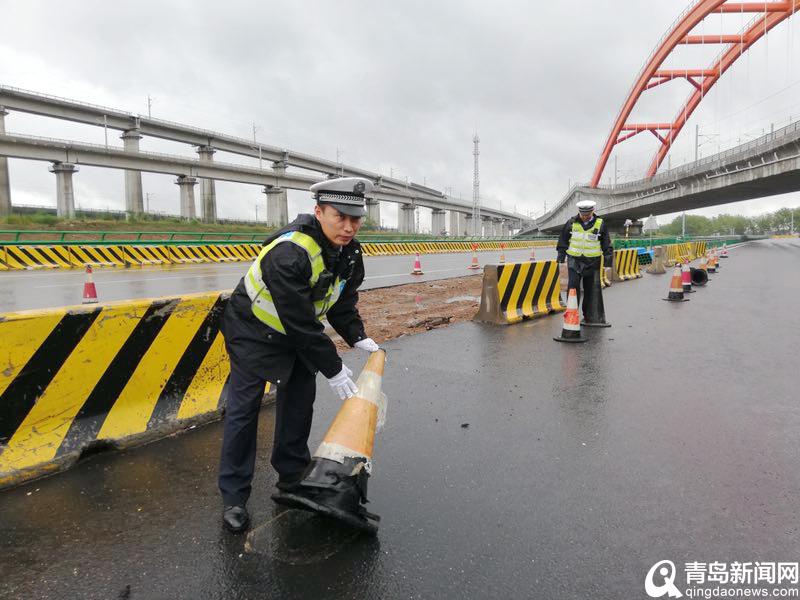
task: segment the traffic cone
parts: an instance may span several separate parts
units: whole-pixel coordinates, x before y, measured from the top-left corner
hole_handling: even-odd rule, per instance
[[[720,252],[720,257],[723,258],[728,258],[727,243],[725,242]]]
[[[83,298],[82,303],[85,304],[97,303],[98,301],[97,293],[95,284],[92,278],[92,267],[87,265],[86,270],[86,278],[83,290]]]
[[[471,269],[480,269],[480,266],[478,262],[477,251],[477,244],[473,243],[472,246],[472,259],[471,264],[466,268]]]
[[[418,252],[417,251],[413,266],[413,270],[412,270],[411,274],[416,275],[420,275],[424,274],[421,268],[420,256]]]
[[[699,268],[690,267],[690,274],[693,287],[694,286],[705,286],[709,279],[706,271],[703,267],[703,263],[701,263],[701,267]]]
[[[531,249],[531,253],[529,259],[531,261],[536,261],[535,252],[535,247],[532,247]]]
[[[716,273],[716,266],[713,259],[713,254],[709,253],[707,257],[706,266],[708,272],[711,273]]]
[[[684,293],[692,293],[696,292],[692,289],[692,280],[690,267],[688,263],[683,263],[681,267],[681,276],[682,288]]]
[[[588,291],[584,289],[583,308],[584,319],[580,322],[581,326],[596,327],[611,327],[610,323],[606,322],[602,292],[601,269],[595,269],[594,276],[592,282],[592,290]]]
[[[504,252],[505,248],[505,244],[504,243],[500,243],[500,247],[501,253],[500,251],[499,263],[503,265],[506,261]]]
[[[564,319],[561,336],[552,338],[556,341],[563,342],[578,343],[585,342],[588,340],[581,336],[580,321],[578,310],[577,292],[575,288],[570,288],[568,293],[567,308],[564,314]]]
[[[375,534],[378,528],[379,516],[367,512],[363,505],[367,502],[367,483],[372,471],[372,455],[376,431],[382,427],[386,409],[386,398],[381,389],[385,360],[385,351],[379,350],[371,354],[357,381],[359,394],[345,400],[316,451],[299,484],[294,488],[280,491],[271,497],[276,503],[315,512],[341,521],[351,526]]]
[[[682,282],[682,273],[680,265],[676,265],[673,272],[668,297],[663,299],[664,301],[680,302],[689,301],[689,299],[684,297]]]

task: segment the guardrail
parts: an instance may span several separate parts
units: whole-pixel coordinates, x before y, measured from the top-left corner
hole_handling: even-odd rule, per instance
[[[260,243],[275,230],[266,229],[257,233],[149,231],[136,232],[118,231],[68,231],[46,230],[0,230],[0,246],[11,244],[16,245],[25,245],[57,242],[62,245],[100,245],[121,243],[135,245],[145,245],[152,244],[165,245],[251,243]],[[366,234],[357,238],[362,242],[385,243],[450,242],[454,241],[463,242],[508,242],[524,240],[548,240],[557,238],[532,236],[521,238],[499,237],[452,237],[393,234],[388,235]]]

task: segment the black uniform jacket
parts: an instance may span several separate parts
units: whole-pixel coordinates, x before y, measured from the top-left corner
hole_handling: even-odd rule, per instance
[[[252,313],[251,302],[242,279],[234,290],[223,316],[221,327],[231,361],[239,368],[279,385],[288,381],[295,360],[302,360],[312,372],[321,371],[328,379],[340,372],[342,362],[331,339],[324,332],[324,326],[315,316],[310,285],[311,266],[307,252],[297,244],[284,242],[274,247],[261,261],[262,274],[287,334],[279,333],[257,319]],[[295,220],[266,240],[264,246],[286,231],[299,231],[309,235],[319,243],[322,249],[326,271],[348,279],[339,299],[327,312],[326,319],[350,346],[366,337],[363,324],[357,309],[358,289],[364,278],[364,269],[360,243],[354,239],[340,250],[328,242],[315,215],[301,214]]]
[[[577,215],[567,221],[562,230],[556,247],[557,251],[557,261],[562,264],[567,256],[566,252],[569,246],[571,238],[573,223],[579,222],[585,231],[594,226],[597,215],[584,224]],[[598,233],[600,237],[601,249],[606,266],[611,266],[613,259],[613,249],[605,220],[601,226]],[[577,262],[592,266],[599,265],[600,260],[599,257],[570,257]]]

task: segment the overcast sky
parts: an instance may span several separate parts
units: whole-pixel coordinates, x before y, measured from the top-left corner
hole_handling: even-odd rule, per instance
[[[147,95],[153,96],[152,116],[250,138],[254,122],[260,142],[333,159],[340,153],[343,162],[415,181],[471,200],[473,131],[480,135],[480,179],[484,204],[534,214],[562,198],[570,182],[587,182],[616,115],[644,61],[690,0],[551,2],[418,1],[178,2],[56,2],[0,0],[0,83],[147,115]],[[694,158],[695,124],[700,124],[700,155],[708,155],[800,118],[800,17],[783,22],[730,70],[702,104],[673,148],[672,167]],[[77,205],[124,209],[123,172],[84,167],[75,177]],[[10,160],[13,203],[55,206],[55,182],[45,163]],[[14,113],[5,118],[7,131],[103,143],[102,129]],[[264,217],[265,199],[258,187],[217,182],[218,214],[223,217]],[[690,87],[678,79],[651,92],[634,115],[635,120],[669,121]],[[621,181],[641,178],[658,142],[647,133],[620,146],[617,177]],[[177,214],[179,194],[172,177],[144,174],[151,209]],[[800,193],[704,209],[696,214],[739,213],[754,214],[784,206],[800,206]],[[672,58],[670,66],[705,67],[719,48],[690,47]],[[696,33],[738,32],[748,17],[729,15],[709,18]],[[196,156],[191,147],[145,138],[141,149]],[[290,193],[290,216],[311,206],[307,193]],[[384,205],[382,217],[387,225],[396,224],[396,205]],[[246,159],[219,154],[217,160],[246,163]],[[423,212],[421,227],[430,227],[430,217]],[[613,178],[613,160],[603,179]]]

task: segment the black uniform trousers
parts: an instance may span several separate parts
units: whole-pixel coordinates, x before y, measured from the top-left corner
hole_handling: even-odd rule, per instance
[[[575,288],[578,302],[581,307],[585,319],[587,315],[587,307],[591,306],[596,285],[595,276],[599,273],[600,263],[599,258],[596,265],[576,260],[568,257],[567,261],[568,265],[568,289]],[[583,292],[583,302],[581,305],[582,290]]]
[[[255,465],[258,417],[267,381],[261,377],[241,370],[232,361],[224,421],[224,433],[218,483],[225,506],[245,505],[250,495]],[[316,374],[310,371],[301,360],[295,360],[289,380],[284,384],[278,385],[276,391],[275,429],[271,463],[282,480],[299,476],[310,462],[310,453],[307,443],[311,428],[316,388]]]

